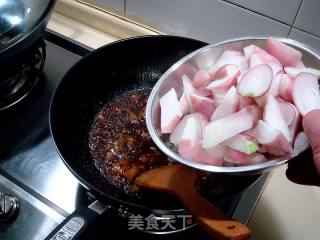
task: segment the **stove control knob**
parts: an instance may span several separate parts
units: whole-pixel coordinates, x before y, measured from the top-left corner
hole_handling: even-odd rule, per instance
[[[15,217],[19,209],[19,203],[17,199],[13,196],[8,194],[5,194],[0,192],[0,222],[5,222],[9,221]]]

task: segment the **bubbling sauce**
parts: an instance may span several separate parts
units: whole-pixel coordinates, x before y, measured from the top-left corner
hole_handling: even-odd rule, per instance
[[[89,142],[90,150],[96,166],[105,177],[112,183],[118,187],[123,189],[127,192],[134,192],[140,189],[133,184],[133,180],[141,173],[150,169],[165,165],[172,164],[169,160],[154,144],[148,132],[145,122],[145,109],[149,93],[149,91],[143,90],[138,90],[122,96],[107,104],[103,108],[96,116],[90,133]]]

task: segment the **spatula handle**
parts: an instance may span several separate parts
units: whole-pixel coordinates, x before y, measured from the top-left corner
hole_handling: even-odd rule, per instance
[[[250,230],[244,225],[237,221],[233,219],[218,208],[213,205],[201,196],[196,190],[192,191],[179,191],[179,196],[181,200],[185,206],[190,212],[194,217],[198,224],[211,235],[218,239],[223,239],[242,240],[250,238]]]

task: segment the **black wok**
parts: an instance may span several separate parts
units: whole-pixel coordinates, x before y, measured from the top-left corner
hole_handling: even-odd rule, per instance
[[[2,0],[0,3],[0,63],[1,71],[0,86],[1,84],[1,80],[6,78],[6,75],[10,74],[14,71],[16,71],[17,66],[23,63],[28,56],[28,53],[32,51],[34,46],[42,36],[52,12],[56,0]]]
[[[140,89],[150,89],[165,71],[178,60],[189,53],[207,44],[206,43],[182,37],[168,36],[146,36],[122,40],[105,46],[93,52],[75,64],[63,78],[57,88],[52,99],[50,114],[50,127],[54,141],[62,159],[71,172],[77,177],[79,181],[101,201],[114,201],[141,211],[175,211],[183,208],[180,204],[164,194],[146,191],[138,196],[128,194],[123,190],[114,186],[96,169],[88,147],[89,132],[95,116],[107,102],[130,91]],[[226,199],[244,190],[256,180],[258,176],[239,177],[225,176],[215,176],[215,184],[208,184],[201,189],[204,196],[214,202]],[[84,211],[90,211],[82,209],[80,213],[76,211],[72,216],[76,215],[86,217]]]

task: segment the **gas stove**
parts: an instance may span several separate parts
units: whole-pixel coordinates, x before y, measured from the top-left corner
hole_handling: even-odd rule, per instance
[[[49,129],[48,118],[51,95],[62,77],[72,65],[92,50],[87,47],[54,33],[47,31],[45,35],[46,53],[46,61],[40,78],[30,94],[21,101],[13,106],[0,112],[0,239],[5,240],[9,239],[22,240],[44,239],[54,229],[71,213],[78,208],[92,204],[95,200],[94,196],[81,186],[77,180],[62,162],[55,148]],[[136,239],[183,239],[192,239],[196,238],[211,239],[196,226],[178,233],[152,235],[139,230],[128,230],[128,222],[120,221],[111,212],[117,212],[118,216],[127,211],[125,206],[109,204],[106,209],[113,209],[104,213],[90,232],[88,239],[102,239],[106,237],[128,237]],[[225,206],[224,210],[242,223],[247,224],[265,185],[268,175],[264,173],[253,186],[248,189],[238,198],[234,199]]]

